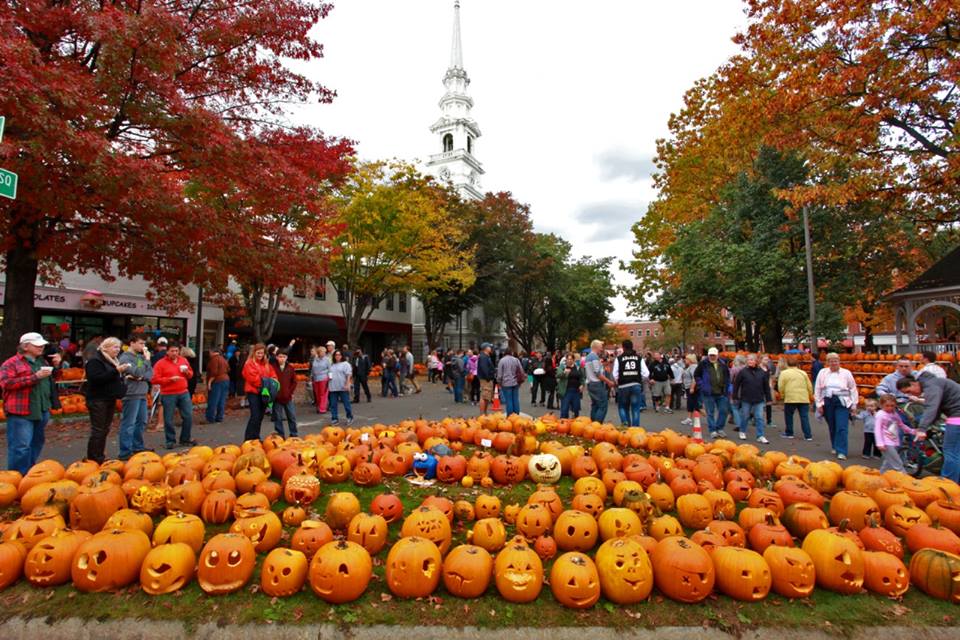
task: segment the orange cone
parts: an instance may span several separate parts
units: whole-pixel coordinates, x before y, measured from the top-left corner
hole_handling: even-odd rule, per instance
[[[692,441],[696,443],[703,443],[702,429],[701,424],[701,420],[699,411],[693,411]]]
[[[493,411],[500,411],[501,407],[500,399],[498,390],[495,386],[492,403],[492,407]]]

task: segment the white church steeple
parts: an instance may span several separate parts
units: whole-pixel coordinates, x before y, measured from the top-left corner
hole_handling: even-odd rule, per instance
[[[441,117],[429,128],[436,137],[438,152],[431,155],[426,165],[426,171],[444,181],[451,181],[465,197],[477,199],[482,197],[480,178],[484,172],[482,165],[475,159],[476,143],[481,134],[478,126],[471,116],[473,101],[467,92],[470,81],[464,68],[460,24],[460,1],[455,0],[453,31],[451,46],[450,63],[443,80],[446,91],[439,103]]]

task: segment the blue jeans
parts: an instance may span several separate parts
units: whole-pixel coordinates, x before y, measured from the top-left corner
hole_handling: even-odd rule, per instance
[[[454,399],[456,403],[463,403],[463,392],[465,384],[465,379],[463,375],[455,377],[453,381],[454,386],[453,391],[454,395]]]
[[[266,404],[262,396],[258,393],[252,393],[248,392],[246,395],[250,412],[244,435],[244,440],[260,440],[262,422],[266,409]]]
[[[590,416],[592,421],[601,423],[605,420],[608,407],[609,398],[606,385],[602,382],[589,382],[587,385],[589,394],[591,401]]]
[[[31,420],[23,416],[7,415],[7,434],[8,446],[7,465],[8,469],[17,471],[25,475],[38,460],[45,441],[45,427],[49,419],[49,412],[44,412],[39,420]]]
[[[513,386],[509,387],[501,387],[501,398],[504,410],[507,416],[514,414],[518,414],[520,411],[519,398],[519,386]]]
[[[619,416],[622,426],[632,426],[636,427],[640,426],[640,413],[644,396],[644,390],[641,384],[636,384],[631,386],[623,388],[617,390],[617,399]]]
[[[561,409],[560,418],[568,418],[571,412],[574,414],[573,417],[579,417],[581,409],[581,393],[579,388],[575,388],[568,386],[561,400]]]
[[[176,443],[176,432],[174,424],[174,407],[178,410],[182,419],[182,425],[180,435],[180,443],[185,444],[191,440],[192,422],[192,414],[193,408],[190,393],[185,392],[180,394],[162,395],[160,397],[163,410],[165,440],[167,445],[173,447]]]
[[[827,397],[824,401],[824,415],[827,421],[831,439],[832,448],[836,450],[837,454],[847,455],[848,449],[848,431],[850,415],[850,411],[845,407],[840,399],[836,397]]]
[[[395,376],[392,373],[388,375],[385,371],[382,381],[382,397],[387,397],[388,392],[394,397],[398,397],[398,389],[397,389]]]
[[[798,412],[801,427],[804,438],[812,438],[809,419],[809,403],[784,403],[785,429],[785,435],[791,436],[794,435],[793,426],[793,416],[794,412]]]
[[[764,437],[765,425],[765,402],[754,403],[742,401],[740,403],[740,428],[742,433],[747,433],[751,414],[755,420],[756,428],[756,435],[758,439]]]
[[[945,425],[944,430],[943,448],[944,456],[944,462],[941,473],[942,477],[951,479],[955,482],[960,482],[960,426],[952,425]]]
[[[219,382],[215,382],[210,385],[205,414],[206,421],[209,423],[223,421],[226,402],[230,384],[229,380]]]
[[[708,424],[708,428],[711,433],[722,430],[730,410],[729,401],[726,395],[721,395],[717,396],[706,394],[702,394],[702,400]]]
[[[122,406],[119,433],[119,450],[118,457],[122,460],[126,460],[135,453],[144,450],[143,435],[147,420],[148,413],[146,397],[137,396],[135,397],[125,397],[122,401]]]
[[[274,402],[272,414],[273,418],[275,431],[282,437],[286,437],[283,424],[285,419],[288,425],[289,435],[293,437],[298,437],[297,420],[295,409],[295,402],[292,400],[287,403]]]
[[[346,390],[340,391],[329,391],[329,408],[332,421],[338,421],[338,401],[342,402],[344,406],[347,419],[351,420],[353,419],[352,408],[350,400],[350,393]]]

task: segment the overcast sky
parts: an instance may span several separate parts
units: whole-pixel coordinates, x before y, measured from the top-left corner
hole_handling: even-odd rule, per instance
[[[664,136],[669,115],[681,108],[683,94],[697,79],[710,74],[737,50],[730,39],[745,23],[742,0],[599,0],[587,3],[570,0],[460,0],[464,59],[475,104],[473,115],[483,133],[474,151],[486,170],[481,187],[487,191],[511,191],[517,199],[530,204],[536,231],[557,233],[573,244],[575,254],[628,259],[632,244],[630,225],[641,216],[654,194],[650,178],[656,139]],[[352,138],[362,159],[399,158],[418,161],[442,149],[428,128],[439,116],[438,101],[443,94],[442,78],[449,62],[454,0],[340,0],[314,33],[325,46],[325,59],[309,64],[307,73],[339,94],[332,104],[304,108],[297,117],[329,134]],[[627,318],[626,301],[617,299],[614,320]],[[618,284],[630,284],[629,275],[617,273]]]

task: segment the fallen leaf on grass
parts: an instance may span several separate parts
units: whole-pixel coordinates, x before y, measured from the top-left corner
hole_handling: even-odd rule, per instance
[[[912,611],[909,608],[900,604],[896,604],[891,607],[890,611],[893,615],[898,616],[903,616]]]
[[[489,611],[489,615],[492,617],[496,617],[496,611],[492,609]]]
[[[386,593],[380,593],[380,598],[382,602],[387,602],[391,601],[394,597],[390,594]]]

